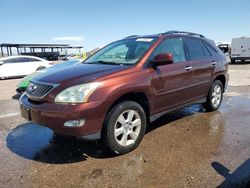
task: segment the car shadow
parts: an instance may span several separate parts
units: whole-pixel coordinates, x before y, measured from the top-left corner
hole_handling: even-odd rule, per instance
[[[58,164],[73,163],[87,160],[88,156],[95,158],[110,158],[116,156],[104,149],[95,141],[86,141],[73,137],[57,135],[53,133],[50,129],[31,123],[26,123],[18,126],[9,133],[6,139],[7,146],[9,150],[18,155],[24,158],[41,162],[45,163]]]
[[[235,188],[245,188],[250,187],[250,158],[248,158],[245,162],[238,167],[234,172],[230,173],[230,170],[218,162],[214,162],[211,164],[215,171],[218,171],[216,172],[225,178],[225,180],[217,187],[220,188],[228,188],[226,187]]]
[[[55,135],[52,130],[38,125],[33,123],[26,123],[18,126],[9,133],[6,139],[7,146],[9,150],[18,155],[26,159],[38,161],[44,163],[57,164],[76,163],[74,162],[86,161],[88,157],[97,158],[108,158],[117,157],[113,153],[109,152],[106,148],[102,146],[99,141],[86,141],[74,137],[70,137]],[[162,126],[187,116],[203,111],[200,105],[194,105],[189,107],[163,116],[152,123],[150,125],[146,133],[150,132]]]
[[[182,118],[193,115],[194,114],[204,112],[204,111],[203,107],[199,104],[195,104],[179,110],[174,111],[170,113],[168,113],[160,117],[151,123],[150,126],[148,126],[146,133],[146,134],[158,128],[162,127],[162,126],[170,123]]]

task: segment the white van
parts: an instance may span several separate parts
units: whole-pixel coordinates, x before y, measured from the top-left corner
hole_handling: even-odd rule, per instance
[[[245,62],[243,61],[248,60],[250,60],[250,37],[243,37],[239,38],[234,38],[232,39],[231,48],[231,62],[234,63],[237,61]]]

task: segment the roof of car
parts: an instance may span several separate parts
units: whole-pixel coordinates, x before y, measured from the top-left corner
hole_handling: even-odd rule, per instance
[[[28,58],[33,58],[41,60],[46,61],[46,60],[39,57],[34,56],[22,55],[18,55],[14,56],[8,56],[0,59],[0,60],[4,60],[8,59],[17,58],[23,57]]]
[[[154,38],[162,36],[174,36],[172,35],[177,36],[175,35],[182,36],[191,36],[201,38],[206,38],[205,36],[197,33],[182,31],[166,31],[168,32],[161,33],[150,35],[131,35],[127,37],[124,38]]]

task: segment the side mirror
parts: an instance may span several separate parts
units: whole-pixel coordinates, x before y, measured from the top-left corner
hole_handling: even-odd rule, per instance
[[[167,53],[165,54],[159,54],[154,57],[153,62],[156,66],[160,66],[170,64],[174,63],[173,62],[173,55],[171,53]]]

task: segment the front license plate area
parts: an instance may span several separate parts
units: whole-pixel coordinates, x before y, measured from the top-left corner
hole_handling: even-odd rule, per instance
[[[31,121],[30,110],[29,108],[24,106],[25,105],[21,105],[21,113],[22,117],[29,121]]]

